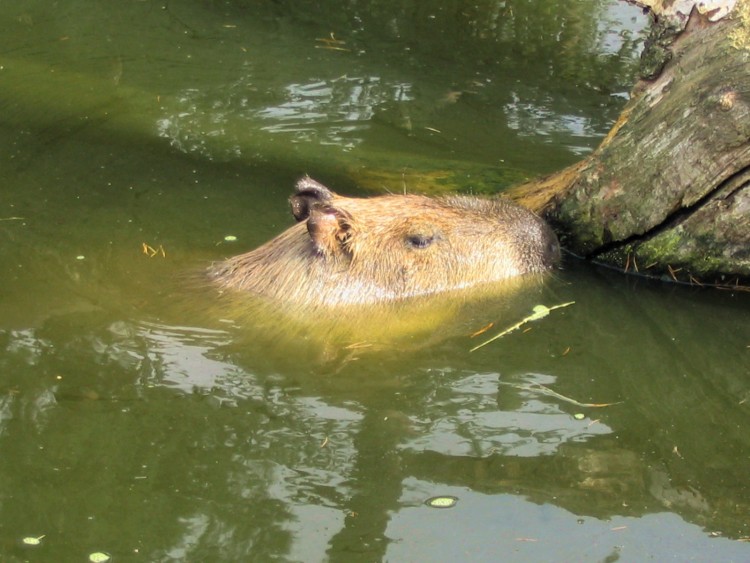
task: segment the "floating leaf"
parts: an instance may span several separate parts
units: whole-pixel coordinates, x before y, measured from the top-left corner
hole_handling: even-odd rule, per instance
[[[44,535],[40,535],[42,536],[31,537],[33,536],[23,538],[22,541],[23,544],[31,546],[36,546],[41,544],[41,540],[46,536]]]
[[[427,499],[425,502],[426,505],[433,508],[451,508],[457,504],[458,498],[454,496],[438,496]]]
[[[94,552],[89,555],[89,561],[93,563],[104,563],[110,560],[111,556],[104,552]]]
[[[232,242],[237,241],[237,237],[233,235],[227,235],[224,237],[224,241],[228,242]]]
[[[529,316],[524,319],[526,321],[531,321],[540,319],[545,317],[549,314],[551,309],[543,305],[536,305],[533,309],[532,315]]]

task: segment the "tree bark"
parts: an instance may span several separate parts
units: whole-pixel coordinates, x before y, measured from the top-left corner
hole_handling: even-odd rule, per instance
[[[556,227],[565,247],[575,254],[627,271],[701,284],[744,285],[750,280],[750,2],[716,1],[703,14],[696,6],[684,13],[686,2],[662,2],[658,0],[634,4],[652,4],[652,32],[642,57],[645,75],[634,87],[631,98],[607,137],[593,154],[577,164],[547,178],[516,187],[510,192],[513,198],[542,213]],[[677,3],[684,12],[673,13]],[[669,12],[661,4],[669,4],[673,12]]]

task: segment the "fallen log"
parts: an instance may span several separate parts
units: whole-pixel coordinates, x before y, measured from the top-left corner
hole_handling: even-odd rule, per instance
[[[750,2],[721,1],[699,2],[631,1],[651,11],[652,29],[642,56],[642,75],[633,88],[629,102],[599,148],[582,161],[551,176],[514,187],[508,195],[543,214],[560,233],[564,246],[576,255],[629,272],[634,272],[690,283],[729,286],[747,285],[750,278]]]

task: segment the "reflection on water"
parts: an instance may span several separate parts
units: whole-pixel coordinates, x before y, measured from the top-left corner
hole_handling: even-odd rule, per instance
[[[407,83],[386,84],[380,77],[373,76],[362,78],[343,76],[327,82],[319,82],[308,84],[290,84],[285,87],[286,101],[274,107],[266,107],[259,112],[259,117],[270,122],[263,129],[272,132],[287,132],[293,134],[293,142],[306,142],[317,141],[323,144],[336,144],[347,151],[363,141],[350,134],[366,126],[373,116],[377,108],[390,102],[402,103],[414,100],[410,94],[411,85]],[[328,124],[320,139],[316,133],[316,124]]]
[[[532,457],[555,454],[568,441],[583,441],[593,436],[612,432],[606,424],[587,417],[574,418],[554,401],[545,401],[543,395],[532,391],[534,385],[554,386],[556,377],[542,374],[525,374],[510,378],[494,373],[474,373],[456,380],[457,373],[444,385],[425,408],[424,413],[432,423],[425,425],[419,437],[407,442],[405,446],[409,450],[438,452],[447,456],[471,456],[478,457],[493,456]],[[500,408],[507,402],[507,410]]]
[[[176,96],[175,107],[170,108],[171,114],[157,120],[158,135],[169,140],[171,145],[181,151],[219,160],[243,159],[248,136],[262,132],[285,135],[287,142],[333,145],[343,150],[350,150],[363,142],[365,137],[361,132],[369,128],[369,124],[378,108],[394,104],[402,104],[412,100],[410,84],[387,82],[378,76],[356,77],[342,76],[324,81],[286,84],[276,97],[282,98],[271,105],[263,106],[259,103],[254,77],[250,74],[218,91],[189,89]]]
[[[747,490],[750,306],[746,294],[705,292],[607,275],[571,261],[538,287],[475,299],[450,297],[376,313],[344,311],[335,319],[285,319],[278,310],[261,314],[247,302],[222,301],[201,276],[210,263],[254,247],[290,226],[286,198],[294,179],[320,165],[335,178],[341,168],[401,176],[414,159],[479,175],[501,163],[535,173],[560,167],[595,145],[619,109],[636,43],[629,18],[607,2],[531,1],[352,2],[116,3],[103,8],[85,0],[67,0],[50,9],[48,1],[1,5],[2,81],[0,238],[0,559],[11,561],[83,561],[92,551],[109,551],[119,561],[263,561],[506,560],[747,560],[750,513]],[[574,304],[478,349],[472,334],[494,322],[486,337],[521,320],[537,305],[570,302]],[[435,511],[423,502],[436,495],[457,495],[456,508]],[[333,31],[349,52],[315,48]],[[22,545],[27,536],[43,537],[39,546]],[[144,255],[143,243],[166,252]]]
[[[217,385],[217,381],[225,381],[236,370],[222,362],[211,359],[210,354],[212,350],[229,342],[229,335],[216,330],[182,327],[171,327],[148,323],[141,326],[130,326],[126,323],[118,321],[109,326],[109,331],[124,336],[131,349],[125,353],[139,364],[147,363],[159,368],[151,371],[151,376],[140,382],[147,384],[164,384],[189,393],[195,389],[211,389]],[[146,340],[145,355],[139,354],[134,350],[140,348],[135,343],[139,340]]]
[[[384,544],[383,537],[403,537],[407,525],[419,536],[440,525],[428,513],[417,527],[408,516],[428,496],[451,493],[459,496],[458,523],[465,511],[490,510],[491,520],[518,502],[532,523],[543,517],[540,511],[510,492],[543,506],[556,505],[555,528],[584,514],[595,530],[599,519],[672,511],[689,521],[741,536],[748,507],[738,501],[744,490],[741,463],[734,471],[727,465],[750,448],[738,430],[748,414],[730,406],[748,390],[704,389],[699,405],[692,400],[704,374],[692,370],[683,390],[664,382],[680,375],[686,349],[671,358],[649,344],[664,329],[673,341],[685,341],[702,321],[680,306],[667,318],[633,309],[630,293],[619,281],[614,287],[564,275],[551,289],[575,298],[578,305],[533,327],[531,333],[516,333],[472,354],[468,335],[410,353],[386,350],[346,363],[335,373],[321,371],[289,343],[283,357],[269,357],[262,342],[236,341],[238,329],[216,330],[123,319],[107,313],[77,313],[51,318],[38,328],[2,332],[2,434],[7,462],[0,467],[11,490],[25,489],[30,466],[35,479],[50,480],[38,497],[24,497],[23,507],[55,512],[55,498],[80,499],[82,513],[98,515],[84,529],[126,554],[147,522],[160,521],[148,543],[138,541],[153,559],[203,554],[230,559],[248,552],[300,554],[312,549],[321,559],[328,549],[343,553],[356,548],[374,557],[384,549],[424,551],[422,543]],[[91,462],[107,468],[108,479],[93,479],[121,504],[158,494],[159,508],[149,504],[118,524],[118,540],[107,533],[108,512],[88,507],[83,493],[92,483]],[[711,323],[730,350],[744,343],[749,334],[727,335],[716,329],[732,318],[728,310]],[[720,420],[721,432],[699,445],[693,422]],[[663,300],[647,290],[633,293],[648,311]],[[44,533],[77,525],[75,518],[61,525],[36,523]],[[631,345],[642,350],[636,367],[631,360]],[[652,327],[644,341],[633,338],[644,327]],[[482,503],[487,494],[498,501],[494,509]],[[265,540],[256,535],[259,528],[274,533]],[[522,535],[539,536],[539,524]],[[723,369],[741,368],[744,363],[725,363]],[[588,404],[618,403],[592,409]],[[9,498],[5,510],[16,514]],[[523,525],[508,530],[520,535]]]
[[[511,100],[504,107],[510,129],[514,130],[522,137],[550,137],[553,141],[563,137],[569,139],[570,148],[575,154],[583,155],[591,151],[591,147],[584,141],[596,136],[597,124],[587,117],[572,114],[562,115],[549,105],[544,103],[543,99],[530,102],[524,92],[523,97],[516,92],[511,92]],[[578,146],[571,140],[578,138],[585,142]]]
[[[617,516],[611,519],[601,520],[568,512],[556,506],[539,507],[515,495],[497,494],[487,495],[460,487],[444,487],[443,492],[470,500],[471,509],[452,511],[448,514],[427,514],[419,500],[432,489],[432,483],[413,479],[408,483],[403,502],[404,508],[395,513],[387,534],[393,541],[388,545],[387,558],[394,561],[421,560],[436,552],[445,560],[495,561],[501,553],[502,560],[512,562],[545,561],[643,561],[651,559],[666,561],[681,557],[682,552],[695,561],[712,561],[712,553],[721,552],[729,561],[741,561],[747,556],[742,544],[721,538],[712,538],[710,551],[706,551],[705,532],[696,526],[689,525],[672,513],[659,513],[637,518]],[[429,534],[419,533],[422,524],[428,517],[432,524]],[[500,519],[493,517],[499,506],[509,517]],[[651,539],[641,544],[628,541],[633,536]],[[428,554],[424,548],[426,543],[434,547]]]
[[[39,328],[1,332],[4,397],[0,405],[0,438],[9,457],[0,466],[10,490],[24,489],[30,476],[50,482],[35,495],[24,497],[23,506],[55,512],[57,499],[66,498],[67,510],[97,517],[90,522],[35,523],[40,532],[70,533],[69,526],[79,525],[123,555],[137,545],[152,559],[205,557],[238,558],[249,552],[297,557],[360,553],[374,559],[397,554],[434,554],[455,547],[417,540],[450,525],[463,530],[463,543],[480,553],[513,545],[519,536],[549,543],[558,529],[585,522],[571,553],[588,553],[591,535],[603,534],[602,550],[665,554],[663,542],[648,539],[646,523],[689,537],[694,549],[707,554],[720,544],[729,558],[741,556],[744,544],[704,543],[697,525],[735,537],[748,533],[743,459],[750,447],[743,430],[747,415],[743,400],[750,392],[731,377],[722,385],[714,368],[690,369],[692,351],[681,344],[674,350],[653,344],[665,332],[674,344],[692,341],[696,328],[707,323],[700,312],[713,311],[709,343],[697,357],[710,355],[716,341],[738,352],[750,336],[746,327],[732,326],[732,312],[706,294],[674,293],[672,314],[666,317],[658,309],[666,296],[648,285],[638,290],[619,278],[595,280],[574,268],[550,284],[550,290],[576,300],[576,305],[471,354],[468,334],[429,347],[406,352],[388,349],[362,355],[334,370],[311,362],[290,341],[281,355],[269,354],[265,343],[240,338],[237,326],[219,330],[126,319],[106,313],[74,313],[49,319]],[[92,508],[86,500],[92,480],[121,506],[142,498],[146,504],[119,523],[116,537],[107,533],[107,507]],[[434,513],[421,502],[437,494],[455,494],[460,502],[452,511]],[[550,554],[548,546],[514,546],[532,558]],[[738,354],[724,360],[722,370],[748,369]],[[50,533],[55,549],[81,550],[86,542],[72,541],[65,547]],[[14,498],[8,497],[5,512],[16,514]],[[476,523],[499,520],[504,523],[486,529]],[[28,516],[12,529],[19,530],[33,521]],[[153,529],[149,540],[142,539],[145,524]],[[609,536],[622,525],[630,531]],[[94,469],[106,467],[107,479]],[[145,500],[156,495],[158,506]]]

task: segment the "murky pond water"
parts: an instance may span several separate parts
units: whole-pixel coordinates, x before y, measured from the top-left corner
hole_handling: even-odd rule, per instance
[[[286,201],[295,178],[307,172],[342,192],[361,195],[445,185],[486,192],[570,164],[595,146],[619,111],[631,80],[638,12],[615,3],[506,1],[376,2],[111,2],[70,1],[0,4],[0,308],[0,558],[4,561],[80,561],[101,550],[117,561],[536,561],[749,560],[750,510],[747,469],[750,458],[750,295],[671,286],[601,271],[571,259],[542,285],[525,288],[458,321],[431,311],[409,311],[422,334],[393,334],[378,347],[342,349],[316,334],[253,329],[253,318],[223,304],[198,275],[212,261],[252,248],[292,224]],[[574,303],[472,352],[481,340],[523,319],[537,305]],[[455,496],[453,509],[430,508],[424,502],[434,496]],[[496,324],[481,336],[469,336],[489,322]]]

